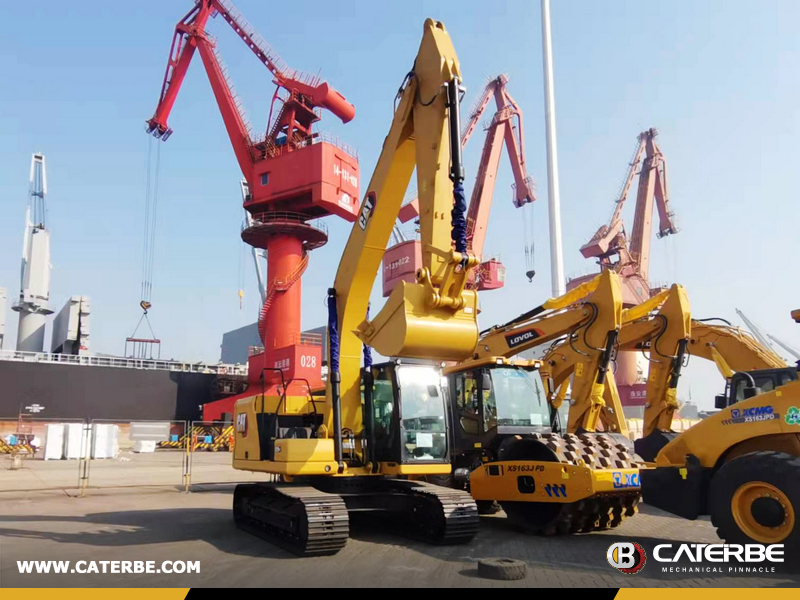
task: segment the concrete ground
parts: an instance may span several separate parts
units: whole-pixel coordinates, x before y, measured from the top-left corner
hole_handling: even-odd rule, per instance
[[[664,573],[651,554],[658,543],[720,543],[708,521],[687,522],[649,507],[614,531],[572,537],[546,538],[530,536],[511,529],[503,515],[482,518],[481,530],[470,545],[437,548],[385,533],[370,519],[354,524],[348,545],[335,557],[299,559],[235,528],[230,515],[233,484],[195,485],[191,494],[184,493],[173,483],[158,487],[106,487],[91,489],[83,499],[69,489],[38,491],[0,491],[0,587],[94,587],[315,586],[338,587],[383,586],[422,587],[518,587],[741,586],[800,587],[800,575],[702,574]],[[19,574],[18,560],[121,561],[201,561],[201,573],[187,575]],[[649,563],[639,575],[622,575],[607,563],[606,550],[616,541],[635,541],[645,546]],[[519,558],[529,565],[527,579],[516,582],[500,582],[478,578],[476,560],[487,557]],[[218,461],[227,457],[207,455],[203,467],[207,476],[244,477]],[[45,471],[58,471],[57,462],[36,469],[36,476],[53,483]],[[9,472],[0,469],[0,483],[9,481]],[[154,466],[153,482],[166,477]],[[141,463],[137,479],[152,469]],[[124,461],[117,466],[132,473],[136,470]],[[118,481],[125,474],[116,474],[107,481]]]

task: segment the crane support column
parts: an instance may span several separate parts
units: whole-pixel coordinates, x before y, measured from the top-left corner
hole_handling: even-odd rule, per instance
[[[26,225],[23,245],[20,293],[19,299],[11,308],[19,314],[19,322],[16,347],[17,351],[40,353],[44,351],[45,328],[47,316],[54,312],[50,305],[50,236],[45,224],[45,200],[47,192],[45,157],[41,154],[34,154],[31,163],[29,200],[26,216]]]

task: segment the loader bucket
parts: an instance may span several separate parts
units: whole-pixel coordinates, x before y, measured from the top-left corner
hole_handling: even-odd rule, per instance
[[[423,358],[445,361],[461,361],[473,355],[479,338],[477,322],[477,293],[473,291],[463,291],[464,305],[461,309],[445,308],[431,308],[430,291],[423,284],[403,282],[395,287],[380,313],[371,321],[363,321],[356,333],[361,340],[381,354],[388,357]]]

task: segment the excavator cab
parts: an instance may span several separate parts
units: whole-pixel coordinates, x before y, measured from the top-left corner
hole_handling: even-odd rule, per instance
[[[365,385],[365,434],[373,450],[371,459],[377,462],[395,463],[402,465],[415,464],[449,464],[450,460],[448,446],[446,404],[446,397],[438,367],[425,364],[405,364],[399,361],[393,361],[372,366],[370,372],[372,382],[371,391]]]

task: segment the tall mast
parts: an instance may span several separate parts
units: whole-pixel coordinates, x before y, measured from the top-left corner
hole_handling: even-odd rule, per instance
[[[46,226],[46,207],[47,185],[45,156],[38,153],[33,155],[31,165],[29,194],[22,254],[20,294],[19,299],[11,309],[19,313],[19,321],[16,350],[26,352],[43,352],[46,317],[54,312],[50,307],[50,277],[51,273],[50,250],[50,233]]]
[[[7,302],[7,293],[5,288],[0,288],[0,350],[2,350],[4,341],[5,331],[5,321]]]
[[[547,150],[549,218],[552,297],[558,297],[566,293],[565,285],[561,231],[560,198],[557,151],[552,53],[552,46],[550,22],[550,7],[549,0],[541,0],[542,14],[545,108]]]

